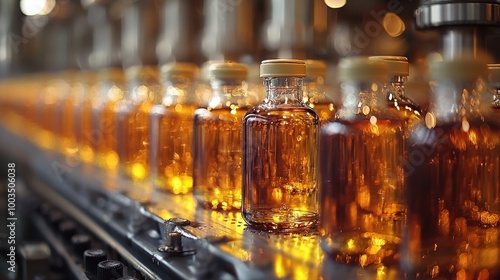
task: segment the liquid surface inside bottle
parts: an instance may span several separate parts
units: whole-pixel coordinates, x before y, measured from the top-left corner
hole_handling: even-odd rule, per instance
[[[323,127],[320,138],[320,162],[322,189],[320,204],[320,233],[324,239],[324,248],[336,261],[364,266],[381,263],[387,264],[396,263],[401,234],[405,221],[405,211],[406,211],[403,174],[401,164],[404,154],[404,122],[395,115],[361,117],[348,121],[344,120],[328,123]]]
[[[284,231],[302,229],[306,229],[314,225],[318,219],[317,204],[317,154],[319,119],[316,113],[310,108],[306,106],[282,106],[270,109],[266,108],[269,104],[265,101],[248,112],[244,119],[243,137],[244,141],[243,182],[243,197],[242,214],[244,219],[251,227],[259,229]]]
[[[194,113],[197,108],[197,105],[185,104],[177,104],[164,108],[163,112],[156,117],[158,121],[158,144],[156,150],[155,176],[154,181],[155,185],[158,189],[168,191],[177,194],[185,194],[191,191],[193,186],[192,171],[192,145],[193,123]]]
[[[499,228],[500,206],[500,125],[497,120],[485,119],[465,119],[461,122],[437,125],[431,129],[424,126],[418,128],[410,140],[409,158],[405,165],[405,172],[408,176],[409,204],[409,216],[408,245],[412,269],[427,276],[454,277],[462,275],[470,275],[480,279],[479,275],[489,275],[490,279],[497,279],[500,275],[500,258],[499,254],[500,238]]]
[[[384,89],[386,93],[387,109],[393,111],[393,113],[399,115],[405,122],[407,128],[405,138],[407,138],[408,134],[411,130],[412,127],[422,120],[423,117],[421,108],[415,102],[408,98],[405,94],[405,83],[407,79],[405,76],[393,76],[385,87]]]
[[[241,189],[242,167],[242,120],[248,109],[247,107],[241,107],[236,109],[227,108],[213,109],[198,109],[196,112],[194,122],[195,131],[193,136],[196,153],[194,159],[194,173],[195,183],[194,194],[197,200],[203,207],[207,208],[223,210],[231,210],[240,209],[242,196]]]

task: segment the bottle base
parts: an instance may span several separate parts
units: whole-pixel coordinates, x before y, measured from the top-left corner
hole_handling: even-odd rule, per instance
[[[400,238],[387,234],[383,234],[371,232],[362,232],[364,233],[355,232],[351,233],[343,232],[342,236],[338,236],[331,238],[326,238],[321,242],[321,246],[326,255],[335,262],[344,264],[357,265],[363,267],[382,264],[385,266],[398,266],[399,258],[399,254]]]
[[[168,192],[175,194],[186,194],[192,192],[193,180],[191,176],[183,175],[178,175],[180,176],[175,176],[167,178],[168,177],[159,176],[154,179],[154,185],[157,190]]]
[[[242,215],[244,220],[250,228],[258,230],[285,232],[293,232],[307,230],[312,228],[316,225],[318,218],[318,214],[314,212],[290,209],[285,210],[281,209],[261,209],[256,211],[248,212],[243,211]]]

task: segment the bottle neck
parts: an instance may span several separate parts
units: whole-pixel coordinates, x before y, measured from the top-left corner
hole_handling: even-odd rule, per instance
[[[433,91],[432,98],[433,107],[431,108],[430,112],[435,118],[437,122],[445,122],[459,121],[465,118],[470,118],[481,117],[489,112],[491,101],[491,96],[488,92],[488,88],[486,82],[482,79],[478,79],[473,81],[449,81],[431,82],[431,87]]]
[[[208,107],[209,109],[228,108],[235,109],[248,106],[246,99],[247,97],[247,84],[244,80],[240,79],[210,79],[210,85],[212,90],[212,94],[210,100],[209,98]]]
[[[267,102],[279,105],[280,104],[285,105],[302,104],[303,96],[303,78],[299,77],[266,77],[263,82],[266,89],[266,100]]]
[[[308,77],[304,79],[303,94],[303,102],[309,105],[328,101],[328,96],[327,98],[325,88],[324,81],[324,77],[320,76],[311,76],[313,77]]]
[[[160,103],[161,87],[159,80],[158,72],[156,67],[148,66],[142,66],[140,67],[133,67],[127,70],[127,83],[128,89],[126,95],[127,100],[133,103],[140,103],[145,102]]]
[[[378,113],[386,107],[386,103],[384,93],[383,84],[378,82],[375,83],[371,82],[358,82],[350,81],[341,83],[342,107],[338,113],[339,118],[346,119],[352,119],[359,115],[368,116]]]
[[[193,84],[192,80],[187,77],[179,75],[173,75],[163,82],[164,91],[161,101],[162,105],[169,106],[179,104],[194,104],[195,100],[193,92]]]
[[[492,89],[493,95],[492,107],[499,109],[500,107],[500,83],[498,84],[494,84]]]
[[[405,83],[407,82],[408,78],[407,76],[402,76],[396,75],[390,77],[387,86],[388,88],[386,89],[388,94],[387,98],[392,101],[392,100],[397,99],[402,99],[406,98],[405,93]]]

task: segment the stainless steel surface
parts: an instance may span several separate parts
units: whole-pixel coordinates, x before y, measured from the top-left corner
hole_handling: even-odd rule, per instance
[[[123,67],[127,68],[131,66],[142,65],[158,65],[157,57],[155,52],[156,48],[156,43],[158,39],[159,29],[161,1],[159,0],[138,1],[134,0],[128,0],[125,5],[123,16],[121,20],[122,26],[121,46],[123,47]]]
[[[188,1],[182,0],[164,0],[161,8],[160,33],[156,50],[156,54],[161,65],[171,62],[179,61],[184,62],[192,62],[196,63],[202,60],[199,55],[200,51],[199,42],[199,33],[202,28],[202,11],[200,8],[202,0],[192,0]]]
[[[449,60],[465,55],[471,55],[474,57],[482,56],[486,55],[486,32],[483,28],[474,26],[463,26],[459,27],[450,27],[443,30],[442,39],[443,40],[442,53],[444,59]]]
[[[438,0],[436,1],[424,1],[422,6],[421,6],[415,11],[416,23],[419,28],[424,28],[454,25],[496,25],[500,24],[500,1],[448,1]]]
[[[201,43],[203,53],[208,60],[232,60],[237,61],[245,55],[249,55],[253,51],[255,43],[253,35],[253,30],[248,26],[252,26],[253,2],[252,0],[229,1],[225,0],[205,0],[203,5],[204,13],[204,25],[202,34]]]
[[[441,0],[427,0],[422,2],[422,5],[415,10],[416,26],[422,29],[437,28],[441,30],[442,36],[442,54],[444,59],[451,60],[464,56],[469,56],[486,58],[489,56],[486,45],[487,37],[493,28],[497,28],[500,24],[500,1],[496,0],[457,1]]]

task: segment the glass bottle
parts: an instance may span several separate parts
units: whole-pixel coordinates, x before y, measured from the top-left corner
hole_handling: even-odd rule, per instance
[[[412,277],[418,275],[425,278],[460,279],[500,279],[500,238],[499,227],[500,203],[500,123],[497,116],[491,110],[491,96],[488,91],[485,79],[487,72],[486,64],[479,60],[465,59],[450,61],[438,61],[431,64],[429,73],[431,78],[432,98],[430,111],[425,115],[425,123],[415,129],[408,140],[409,153],[404,166],[408,193],[408,223],[404,243],[404,253],[401,257],[402,268]]]
[[[320,172],[321,182],[319,231],[322,238],[322,248],[334,261],[364,266],[381,263],[385,265],[396,262],[402,231],[405,221],[406,206],[404,192],[404,180],[401,163],[405,153],[404,146],[405,118],[395,110],[389,110],[383,86],[388,76],[387,64],[380,60],[373,60],[363,57],[354,57],[341,60],[338,66],[338,77],[341,89],[342,105],[336,115],[336,120],[328,123],[322,127],[320,135]]]
[[[74,133],[75,119],[74,111],[77,104],[81,99],[83,93],[81,84],[79,80],[79,72],[73,70],[65,73],[64,76],[67,86],[66,93],[56,106],[57,115],[55,116],[58,120],[59,151],[66,156],[75,156],[77,151],[77,145],[76,138]]]
[[[315,60],[306,60],[306,77],[304,81],[303,99],[304,103],[311,107],[319,116],[321,124],[333,119],[335,115],[336,107],[331,98],[327,95],[325,83],[326,65],[323,61]]]
[[[189,63],[173,63],[162,66],[160,70],[161,74],[161,82],[165,91],[160,104],[154,105],[151,110],[151,126],[150,130],[151,148],[151,162],[152,174],[155,187],[160,190],[168,191],[175,194],[185,194],[191,191],[193,183],[192,176],[192,136],[194,112],[198,108],[198,104],[194,91],[195,87],[193,82],[199,69],[194,65]]]
[[[406,96],[405,91],[405,84],[408,80],[409,72],[409,67],[408,58],[401,56],[371,56],[370,59],[377,60],[383,60],[387,65],[389,74],[388,79],[384,85],[384,90],[386,95],[387,105],[387,109],[396,111],[396,113],[401,115],[406,120],[406,124],[408,128],[422,120],[422,110],[415,102]],[[405,131],[409,132],[410,128]]]
[[[222,62],[211,65],[209,70],[210,82],[212,90],[207,106],[196,110],[194,119],[193,144],[193,192],[199,204],[206,208],[222,210],[233,210],[241,208],[241,196],[242,120],[245,114],[256,102],[247,95],[247,68],[243,64],[228,62]]]
[[[319,117],[313,109],[303,103],[303,79],[306,75],[305,61],[299,60],[274,59],[262,61],[260,68],[260,75],[263,79],[266,90],[266,97],[263,101],[247,112],[243,119],[242,196],[242,215],[247,224],[255,229],[286,231],[302,230],[307,229],[316,224],[318,215],[317,196],[318,191],[317,180],[317,154],[319,126]]]
[[[75,109],[75,129],[74,131],[77,143],[79,158],[85,163],[92,163],[96,156],[97,143],[102,137],[102,133],[100,133],[98,129],[93,127],[93,107],[97,105],[99,82],[98,77],[99,75],[97,71],[91,71],[87,70],[82,72],[82,86],[83,96],[80,102],[77,102],[77,106]]]
[[[500,113],[500,64],[488,64],[489,76],[488,75],[489,80],[489,84],[492,91],[493,95],[492,107],[495,111]]]
[[[116,132],[117,116],[116,111],[118,102],[125,97],[126,87],[124,70],[120,68],[111,68],[101,71],[99,79],[101,80],[98,89],[98,95],[94,98],[92,108],[92,129],[98,138],[95,139],[96,147],[96,157],[97,165],[109,172],[115,173],[118,171],[119,159],[117,151],[118,140]]]
[[[149,126],[150,119],[149,115],[153,104],[158,103],[161,92],[161,86],[159,80],[159,72],[156,66],[135,66],[127,68],[126,73],[128,88],[125,98],[117,104],[117,139],[119,139],[117,149],[120,161],[120,168],[122,173],[127,177],[133,181],[143,181],[149,178],[149,142]]]

